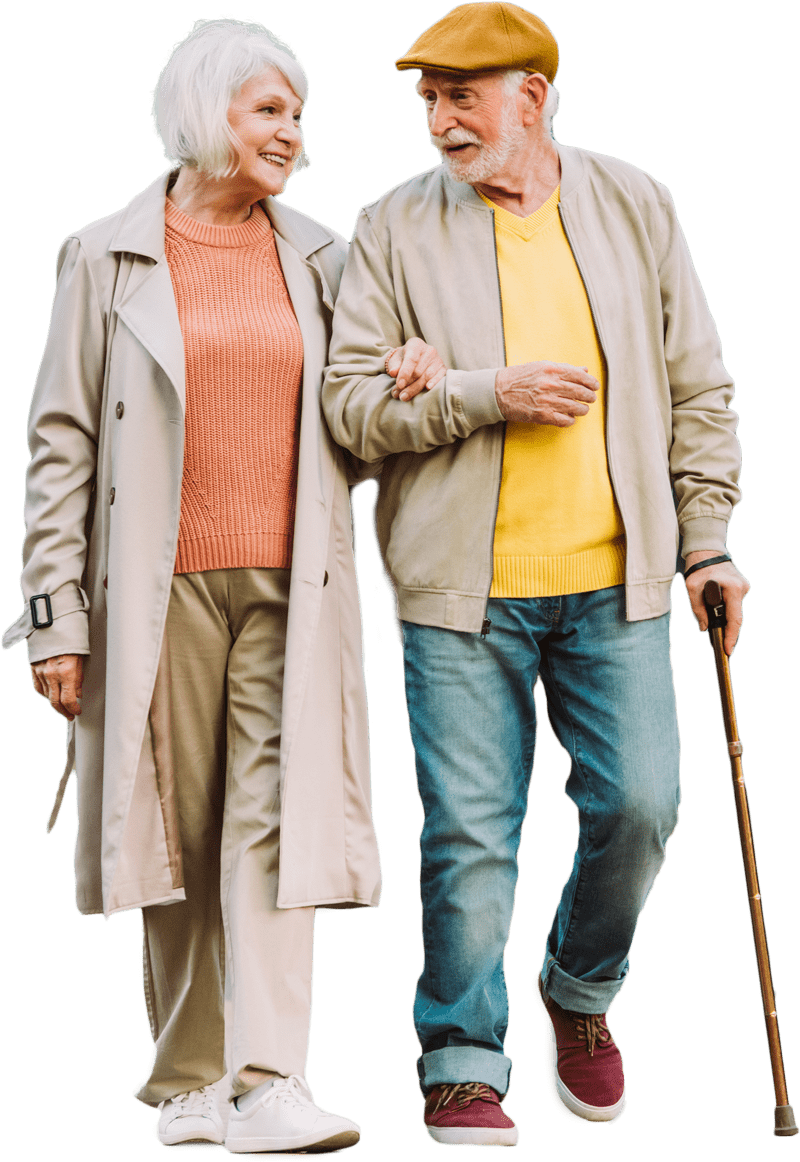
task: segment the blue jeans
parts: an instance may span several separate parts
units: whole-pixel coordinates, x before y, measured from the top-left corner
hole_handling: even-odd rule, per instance
[[[423,1091],[441,1083],[483,1082],[505,1094],[511,1062],[502,1052],[509,1014],[502,962],[512,913],[521,825],[526,809],[536,730],[533,689],[538,675],[544,680],[550,724],[573,762],[565,789],[579,810],[579,838],[572,873],[563,891],[548,942],[541,978],[549,994],[566,1010],[604,1013],[623,982],[637,918],[664,857],[665,843],[677,821],[679,745],[669,653],[668,616],[626,623],[623,586],[553,598],[490,599],[491,634],[486,636],[403,622],[406,692],[425,820],[421,838],[421,884],[425,962],[415,1001],[415,1024],[422,1048],[419,1069]]]

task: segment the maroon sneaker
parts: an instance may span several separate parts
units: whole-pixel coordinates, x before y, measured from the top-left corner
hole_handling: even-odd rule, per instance
[[[546,994],[540,981],[540,991],[553,1025],[557,1049],[556,1080],[558,1094],[570,1111],[583,1118],[594,1121],[611,1120],[619,1114],[624,1104],[624,1077],[621,1055],[608,1029],[604,1014],[584,1014],[565,1010]]]
[[[517,1143],[518,1131],[513,1121],[504,1114],[500,1107],[501,1099],[495,1090],[484,1083],[465,1083],[438,1085],[428,1094],[425,1104],[425,1123],[431,1136],[438,1142],[448,1144],[476,1144],[513,1146]]]

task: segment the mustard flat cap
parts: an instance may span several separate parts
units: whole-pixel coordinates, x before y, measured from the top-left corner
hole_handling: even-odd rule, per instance
[[[548,27],[535,15],[513,4],[500,2],[480,2],[460,5],[422,34],[403,57],[396,61],[397,70],[416,69],[450,72],[497,71],[520,69],[543,74],[550,83],[554,80],[558,66],[558,46]]]

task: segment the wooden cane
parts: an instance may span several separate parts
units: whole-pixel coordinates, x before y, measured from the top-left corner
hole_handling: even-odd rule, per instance
[[[722,590],[716,581],[707,581],[703,593],[708,618],[708,628],[714,652],[733,779],[734,792],[747,886],[776,1100],[774,1133],[779,1136],[790,1136],[798,1133],[792,1108],[789,1104],[762,907],[748,804],[741,759],[743,749],[738,734],[728,658],[724,650],[723,641],[726,618]]]

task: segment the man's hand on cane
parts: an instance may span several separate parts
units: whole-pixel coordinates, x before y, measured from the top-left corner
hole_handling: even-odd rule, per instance
[[[715,581],[721,586],[725,607],[727,624],[725,629],[724,644],[725,653],[730,657],[736,644],[742,624],[742,601],[751,586],[730,560],[698,569],[686,578],[686,586],[692,610],[702,632],[708,628],[707,612],[703,599],[703,588],[708,581]],[[705,560],[709,560],[720,555],[717,550],[698,550],[687,555],[684,561],[687,569]]]

